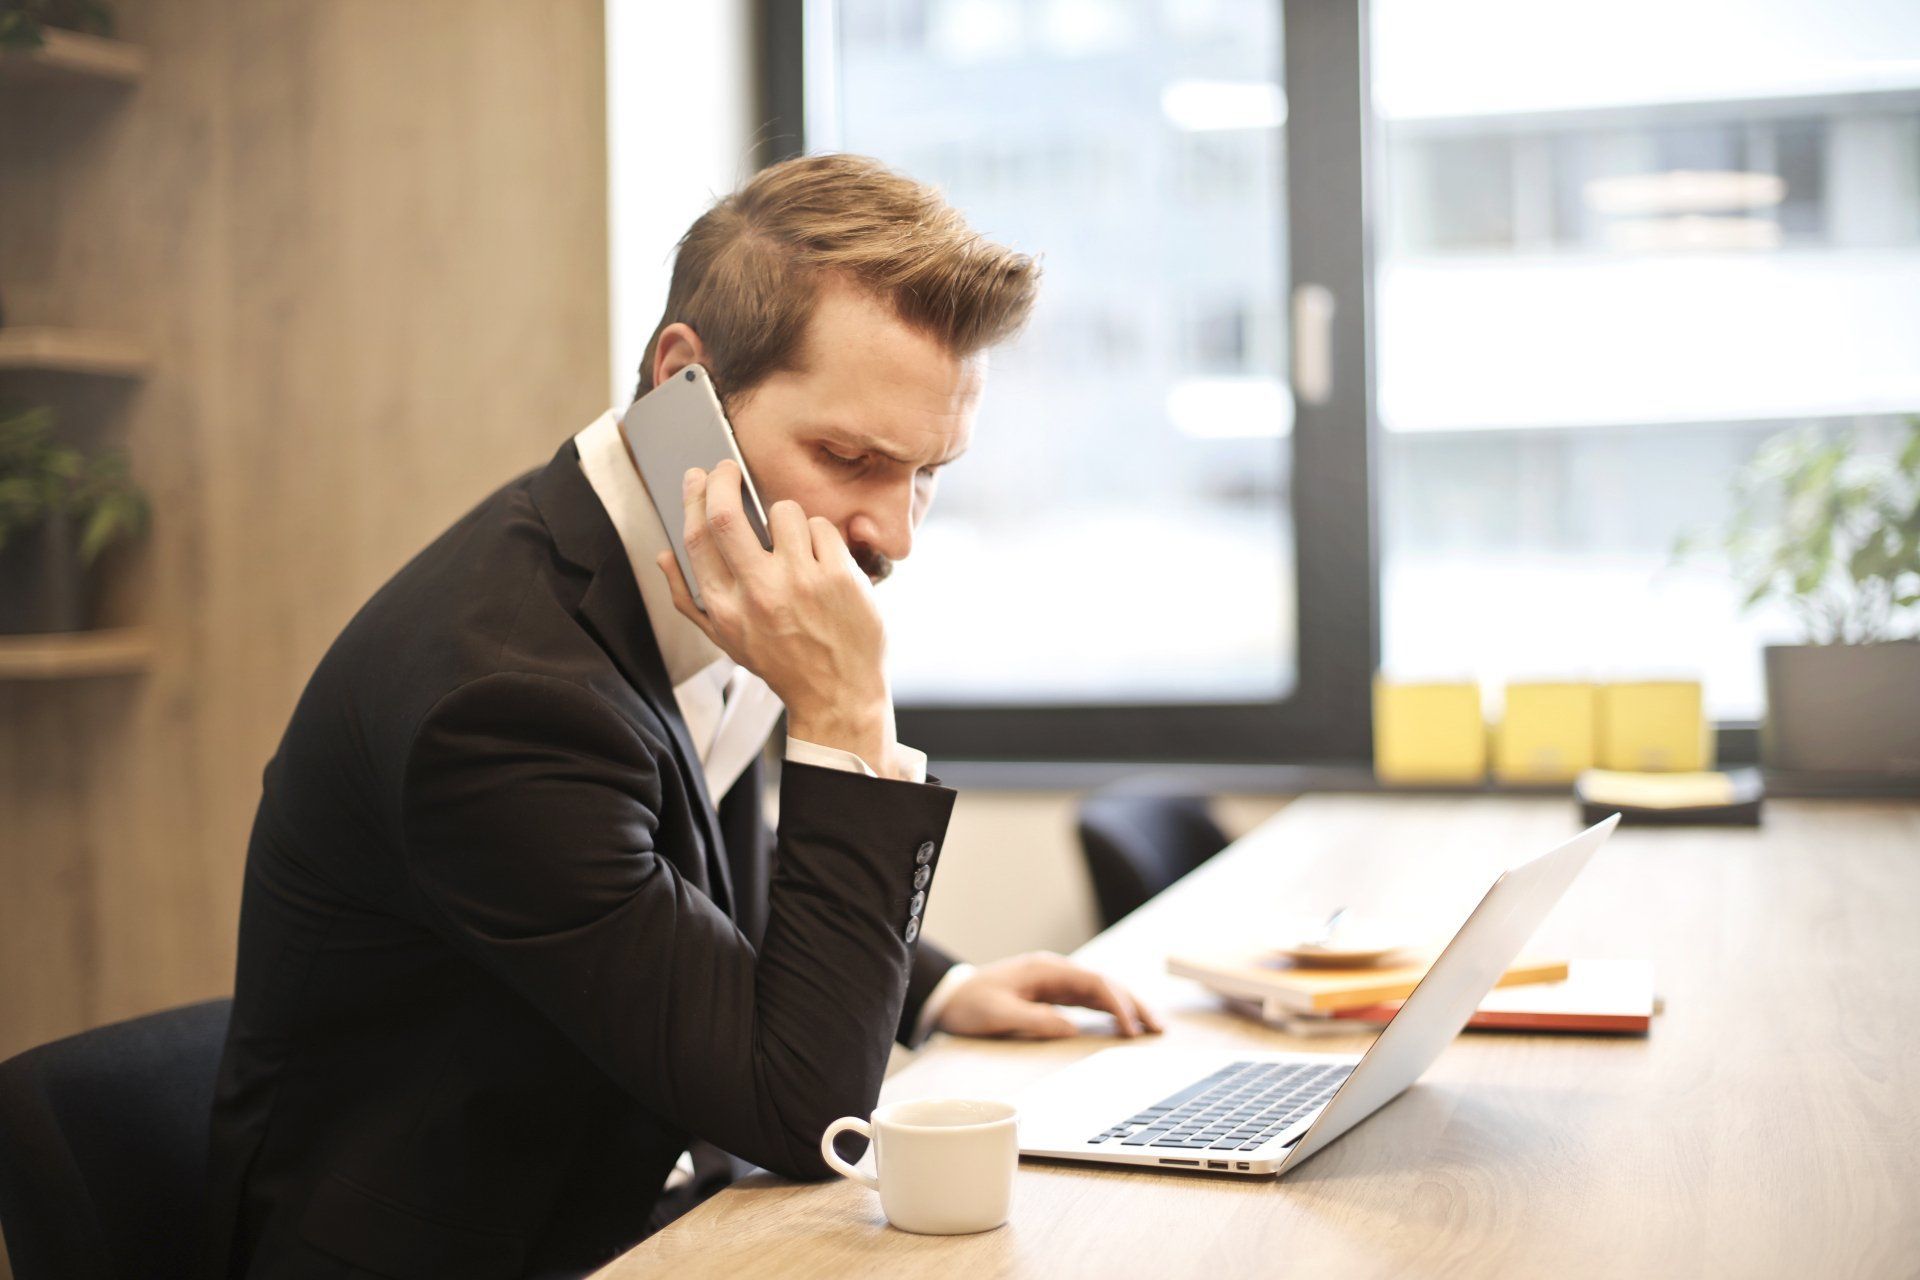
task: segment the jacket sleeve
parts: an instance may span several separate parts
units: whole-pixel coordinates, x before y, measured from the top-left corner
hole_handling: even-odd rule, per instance
[[[412,743],[402,803],[409,873],[433,928],[535,1005],[624,1089],[663,1119],[765,1168],[794,1178],[827,1176],[817,1140],[833,1118],[871,1112],[908,989],[913,950],[905,941],[920,847],[931,842],[935,869],[954,798],[951,790],[796,764],[784,769],[767,929],[758,952],[704,893],[684,880],[662,849],[698,847],[681,805],[663,806],[663,787],[679,787],[677,771],[664,780],[657,762],[667,751],[588,689],[535,674],[497,674],[455,689],[430,712]]]
[[[895,1033],[895,1040],[904,1047],[916,1047],[915,1031],[925,1002],[939,982],[957,961],[922,934],[917,943],[911,961],[911,968],[901,1018]]]

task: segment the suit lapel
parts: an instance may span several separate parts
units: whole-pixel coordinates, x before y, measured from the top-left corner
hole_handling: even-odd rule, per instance
[[[708,792],[704,768],[678,708],[664,662],[618,534],[580,469],[575,445],[569,440],[534,481],[533,496],[562,556],[593,575],[579,606],[581,616],[632,686],[666,724],[679,768],[690,794],[697,798],[712,896],[724,912],[733,913],[734,891],[714,798]]]

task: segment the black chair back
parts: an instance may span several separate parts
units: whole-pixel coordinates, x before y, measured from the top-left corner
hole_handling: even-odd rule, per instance
[[[15,1280],[168,1280],[190,1274],[200,1229],[213,1091],[232,1001],[220,998],[84,1032],[28,1051],[0,1065],[0,1217]]]
[[[1109,791],[1089,796],[1080,807],[1078,826],[1082,849],[1095,892],[1103,928],[1110,926],[1225,847],[1228,838],[1211,817],[1204,797]]]

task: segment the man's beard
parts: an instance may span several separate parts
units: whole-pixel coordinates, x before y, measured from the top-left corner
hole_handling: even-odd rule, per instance
[[[889,558],[866,546],[862,545],[849,548],[858,566],[869,578],[872,583],[877,585],[889,577],[893,569],[893,563]]]

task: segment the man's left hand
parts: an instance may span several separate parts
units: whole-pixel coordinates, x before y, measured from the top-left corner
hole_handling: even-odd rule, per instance
[[[1120,1035],[1127,1037],[1164,1030],[1158,1018],[1127,990],[1098,973],[1052,952],[1033,952],[982,965],[955,989],[936,1022],[939,1029],[968,1036],[1005,1036],[1040,1039],[1076,1036],[1078,1026],[1055,1006],[1063,1004],[1105,1011],[1113,1016]]]

